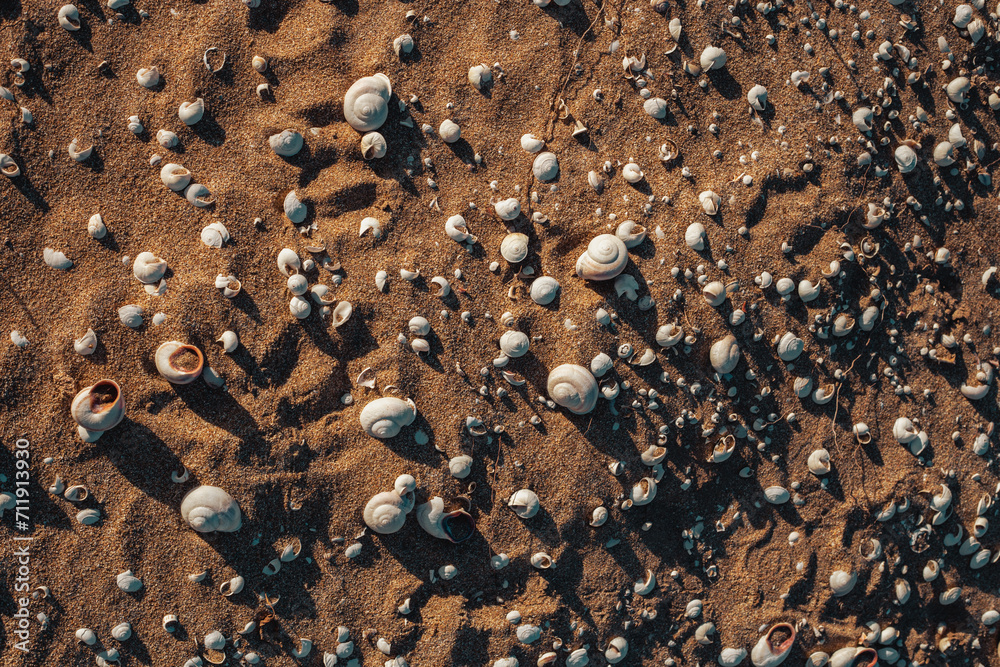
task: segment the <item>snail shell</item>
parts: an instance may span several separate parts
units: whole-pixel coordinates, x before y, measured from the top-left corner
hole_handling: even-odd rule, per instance
[[[166,262],[152,253],[148,252],[141,252],[136,257],[133,263],[133,273],[136,279],[145,284],[153,284],[158,282],[166,272],[167,266]]]
[[[101,432],[111,429],[121,422],[125,413],[125,402],[119,386],[115,381],[103,379],[93,385],[81,390],[75,397],[71,405],[71,415],[77,424],[88,431],[95,432]]]
[[[446,510],[444,500],[440,497],[436,496],[417,507],[416,512],[419,525],[427,532],[435,537],[456,543],[461,542],[471,537],[475,530],[474,519],[463,509],[450,511]]]
[[[576,262],[576,274],[582,278],[590,280],[600,281],[613,279],[623,271],[628,261],[627,249],[624,243],[616,236],[609,234],[603,234],[594,238],[588,245],[587,249]]]
[[[709,216],[715,216],[718,212],[719,206],[721,202],[721,197],[713,191],[708,190],[700,193],[699,196],[699,200],[702,206],[704,213]]]
[[[283,203],[283,209],[290,222],[297,224],[304,221],[307,216],[308,210],[306,205],[298,199],[296,192],[292,189],[285,197]]]
[[[520,140],[520,144],[523,150],[530,153],[537,153],[544,148],[544,141],[529,133],[521,136]]]
[[[240,509],[236,501],[226,492],[220,488],[212,486],[199,486],[187,493],[182,500],[180,511],[183,518],[196,532],[234,532],[240,528],[242,523],[242,517]]]
[[[192,179],[191,172],[183,166],[173,163],[168,163],[161,168],[160,176],[162,181],[171,191],[178,192],[183,190],[188,186]]]
[[[683,329],[675,324],[671,323],[660,327],[657,331],[656,336],[657,343],[662,347],[671,347],[679,342],[684,337]]]
[[[361,145],[362,156],[366,160],[376,159],[384,157],[387,151],[387,145],[384,136],[377,132],[369,132],[362,136]]]
[[[563,364],[555,368],[549,373],[547,381],[547,390],[551,398],[559,405],[566,408],[575,414],[586,414],[593,410],[596,405],[598,397],[598,387],[596,379],[590,371],[582,366],[574,364]]]
[[[767,100],[767,91],[765,87],[759,84],[752,87],[747,94],[747,98],[748,102],[755,111],[762,112],[766,108]]]
[[[450,119],[445,119],[441,124],[439,128],[439,136],[447,143],[456,143],[461,137],[461,130],[459,125]]]
[[[547,305],[554,301],[560,288],[558,281],[554,278],[550,276],[542,276],[532,282],[529,289],[529,295],[532,301],[540,305]]]
[[[835,570],[830,577],[830,586],[834,596],[839,597],[846,595],[852,591],[857,581],[857,574],[854,572],[848,572],[841,570]]]
[[[616,235],[625,245],[629,249],[633,248],[641,244],[646,239],[646,229],[640,225],[631,220],[627,220],[620,223],[616,230]]]
[[[206,207],[211,205],[215,202],[210,192],[207,187],[202,184],[194,183],[185,188],[183,193],[188,202],[197,207]]]
[[[706,232],[704,226],[700,223],[696,222],[689,225],[685,232],[685,241],[689,248],[699,251],[704,249],[704,245]]]
[[[521,210],[519,202],[516,198],[509,198],[495,203],[494,208],[496,213],[502,220],[509,221],[516,219],[520,214]]]
[[[719,47],[710,45],[703,50],[700,59],[700,65],[704,71],[709,71],[719,69],[726,64],[727,58],[725,51]]]
[[[832,470],[830,453],[824,447],[813,451],[808,458],[807,465],[811,473],[818,476],[826,475]]]
[[[513,494],[508,501],[508,505],[517,516],[523,519],[528,519],[533,517],[538,513],[540,506],[538,497],[535,492],[528,489],[521,489]]]
[[[501,337],[499,343],[500,348],[508,357],[517,358],[525,355],[528,351],[530,342],[527,335],[519,331],[507,331]]]
[[[97,337],[95,332],[89,327],[87,331],[81,338],[74,340],[74,349],[76,353],[84,356],[92,354],[95,351],[97,343]]]
[[[71,4],[66,4],[61,7],[58,12],[57,17],[58,22],[61,27],[68,31],[74,32],[80,30],[81,26],[79,12],[76,6]]]
[[[393,397],[382,397],[367,404],[360,414],[360,422],[365,431],[371,436],[382,439],[390,438],[398,434],[402,428],[413,423],[416,417],[417,411],[416,407],[412,400],[404,400]]]
[[[304,141],[302,135],[296,131],[286,129],[279,133],[269,136],[269,144],[272,149],[277,155],[285,157],[290,157],[299,153],[303,147]]]
[[[7,154],[0,153],[0,171],[9,178],[14,178],[20,175],[21,171],[15,160]]]
[[[520,233],[511,233],[504,238],[501,244],[500,251],[505,260],[512,264],[516,264],[521,262],[527,257],[529,249],[528,246],[529,240],[526,234]]]
[[[786,332],[781,338],[777,345],[778,356],[784,361],[789,362],[795,360],[802,352],[804,348],[804,341],[790,332]]]
[[[548,152],[544,152],[537,155],[533,162],[532,169],[535,178],[541,181],[549,181],[555,179],[559,172],[559,166],[557,158],[554,153]]]
[[[665,118],[667,111],[667,102],[662,98],[657,97],[648,99],[644,102],[643,107],[644,111],[650,116],[656,119],[661,119]]]
[[[381,534],[391,534],[401,529],[404,524],[406,515],[413,506],[413,495],[409,493],[409,499],[404,499],[396,490],[389,492],[384,492],[374,495],[365,506],[363,514],[365,523],[373,530]]]
[[[905,174],[912,172],[917,167],[918,159],[915,150],[906,144],[898,146],[894,153],[894,157],[900,173]]]
[[[445,224],[445,230],[447,235],[454,241],[461,243],[467,242],[472,243],[476,243],[476,237],[469,233],[466,220],[460,215],[454,215],[449,217]]]
[[[153,66],[149,68],[141,68],[137,71],[136,78],[137,82],[142,86],[148,88],[152,88],[158,85],[161,78],[157,66]]]
[[[404,34],[397,37],[393,40],[393,48],[397,56],[401,58],[405,55],[410,54],[415,46],[412,36],[408,34]]]
[[[169,341],[160,345],[155,354],[155,364],[159,373],[167,380],[173,384],[183,385],[191,383],[201,375],[204,365],[204,357],[202,353],[197,347],[176,341]]]
[[[179,107],[178,116],[182,122],[189,126],[193,125],[200,121],[204,115],[205,110],[204,99],[199,97],[193,102],[182,102]]]
[[[372,76],[361,78],[351,85],[344,97],[344,115],[348,123],[357,131],[364,132],[375,130],[382,126],[388,116],[388,103],[392,91],[390,81],[386,75],[379,73]]]
[[[164,148],[171,148],[175,146],[179,143],[179,139],[175,133],[164,129],[159,129],[156,134],[156,140],[159,145]]]
[[[710,351],[710,358],[712,366],[719,374],[724,375],[732,372],[736,367],[740,358],[740,351],[734,335],[728,335],[713,344]]]
[[[629,183],[634,184],[639,182],[644,178],[644,174],[637,164],[630,162],[623,167],[622,172],[623,178]]]
[[[468,80],[478,91],[489,86],[493,81],[492,73],[488,65],[484,64],[472,66],[468,72]]]

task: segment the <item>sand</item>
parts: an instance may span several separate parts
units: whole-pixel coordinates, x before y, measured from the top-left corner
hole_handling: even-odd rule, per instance
[[[997,600],[996,564],[977,571],[942,536],[973,527],[978,499],[998,484],[993,455],[976,456],[971,443],[997,416],[996,390],[974,404],[958,392],[979,359],[994,365],[996,289],[979,283],[998,243],[995,193],[964,166],[991,173],[998,122],[987,105],[994,65],[972,75],[972,103],[950,120],[943,84],[987,60],[993,36],[973,47],[951,23],[954,7],[924,4],[915,36],[898,27],[900,9],[881,2],[849,9],[797,2],[766,16],[743,4],[738,27],[722,3],[670,5],[665,17],[643,2],[537,7],[525,2],[373,3],[266,0],[254,10],[235,2],[139,2],[116,13],[97,0],[79,2],[84,29],[70,34],[56,22],[57,4],[15,0],[0,9],[0,53],[30,61],[23,88],[4,76],[18,103],[4,102],[0,150],[14,157],[23,175],[0,183],[0,323],[29,341],[0,349],[0,492],[13,490],[17,437],[30,440],[30,531],[19,533],[4,513],[3,665],[89,665],[100,648],[119,648],[123,664],[182,665],[210,630],[232,637],[274,600],[275,621],[241,639],[269,665],[291,665],[301,637],[315,642],[307,665],[336,650],[336,626],[349,628],[357,664],[483,665],[511,655],[527,666],[552,647],[587,648],[594,665],[616,635],[629,640],[628,664],[713,665],[723,647],[750,649],[773,622],[800,623],[789,665],[857,643],[869,621],[898,629],[902,657],[923,664],[997,664],[995,635],[978,620]],[[403,472],[417,478],[418,498],[470,496],[478,533],[457,546],[426,534],[412,514],[398,534],[364,534],[361,509]],[[576,278],[573,265],[590,240],[630,218],[649,230],[626,268],[656,305],[645,311],[604,283]],[[316,307],[306,320],[293,319],[277,252],[322,244],[341,270],[305,273],[354,306],[351,320],[335,329]],[[621,394],[584,417],[544,406],[547,372],[562,363],[588,364],[600,351],[613,356]],[[393,82],[384,159],[363,161],[357,132],[344,121],[341,98],[353,80],[378,72]],[[127,418],[94,444],[81,443],[68,409],[75,393],[103,378],[115,379],[126,397]],[[182,522],[179,501],[199,483],[225,488],[243,508],[243,527],[235,534],[199,535]],[[169,339],[197,345],[226,386],[170,385],[155,371],[153,352]],[[381,394],[413,398],[419,418],[394,438],[378,441],[361,430],[360,409]],[[31,600],[30,651],[16,650],[15,541],[15,534],[31,535],[30,586],[49,586],[51,597]],[[530,236],[528,267],[561,282],[559,298],[547,307],[530,302],[527,284],[498,254],[508,230]],[[874,103],[895,66],[897,119],[876,118],[873,166],[861,166],[853,110]],[[654,502],[625,511],[617,507],[650,469],[639,459],[665,425],[668,452]],[[214,206],[198,209],[162,185],[152,155],[184,165],[216,197]],[[814,317],[885,304],[875,329],[828,341],[816,336]],[[505,311],[531,339],[530,352],[506,366],[528,382],[510,386],[493,366]],[[723,463],[706,462],[721,434],[701,435],[716,408],[729,429],[770,422]],[[909,540],[943,481],[953,491],[952,515],[916,554]],[[666,119],[651,119],[620,61],[624,55],[647,56],[646,86],[668,102]],[[131,258],[145,250],[168,261],[166,294],[149,296],[132,276]],[[558,156],[560,173],[553,183],[536,182],[519,138],[530,131]],[[807,304],[753,284],[760,272],[822,284],[820,298]],[[732,378],[716,379],[707,360],[710,344],[731,330],[743,356]],[[930,153],[956,121],[967,139],[954,175],[933,165]],[[896,442],[891,427],[900,415],[918,420],[932,446],[918,458]],[[725,68],[692,78],[682,67],[711,42],[727,50]],[[721,308],[708,306],[687,270],[739,286]],[[273,154],[267,137],[286,128],[302,132],[306,148],[292,159]],[[883,39],[908,45],[920,68],[872,62]],[[658,347],[656,328],[672,322],[697,338],[688,353]],[[834,386],[836,399],[822,406],[794,395],[796,376]],[[791,370],[778,360],[771,340],[790,330],[806,342]],[[430,355],[412,353],[406,322],[418,314],[431,321]],[[536,491],[543,510],[523,521],[504,505],[522,487]],[[305,235],[285,218],[280,203],[292,188],[310,209]],[[918,170],[903,177],[891,155],[904,138],[920,142]],[[469,251],[444,235],[445,219],[462,214],[479,242]],[[657,351],[654,365],[632,366],[614,355],[621,344]],[[877,230],[863,229],[867,205],[888,198],[895,210]],[[492,215],[493,201],[518,197],[524,214],[508,226]],[[91,492],[78,504],[46,492],[57,476]],[[178,120],[178,104],[203,97],[206,117],[190,128]],[[232,238],[218,250],[200,243],[201,228],[222,221]],[[853,592],[834,599],[828,581],[836,569],[859,574]],[[303,553],[270,578],[261,570],[295,539]],[[867,233],[881,246],[864,264],[843,258],[842,242],[858,250]],[[822,446],[834,464],[824,487],[805,463]],[[511,610],[543,631],[532,646],[517,642]],[[955,336],[954,363],[929,360],[919,348],[942,348],[941,333]],[[482,93],[468,84],[468,67],[491,65],[495,83]],[[698,253],[684,245],[684,230],[695,221],[707,227],[707,247]],[[455,145],[420,130],[447,119],[462,127]],[[745,93],[756,83],[768,89],[768,110],[751,115]],[[155,64],[165,80],[152,91],[136,84],[135,71]],[[217,275],[236,275],[243,293],[228,301],[213,284]],[[144,326],[124,327],[116,311],[128,303],[144,308]],[[100,341],[93,356],[76,355],[72,343],[92,327]],[[452,478],[447,460],[464,453],[474,459],[468,479]],[[950,73],[941,72],[937,35],[945,35],[957,59]],[[708,189],[721,195],[720,215],[706,217],[697,196]],[[129,569],[144,582],[138,594],[119,591],[115,577]],[[770,506],[762,490],[776,484],[792,491],[792,502]],[[74,261],[67,272],[43,264],[46,246]],[[590,131],[579,139],[559,116],[558,101]],[[247,580],[243,593],[223,598],[218,586],[238,574]],[[109,232],[100,242],[87,235],[87,220],[99,212]],[[240,347],[228,356],[215,341],[226,329],[238,332]],[[404,32],[413,35],[415,51],[400,60],[391,45]],[[894,500],[911,508],[883,524],[874,516]],[[73,632],[86,626],[100,637],[96,647],[77,646]],[[179,147],[163,150],[154,138],[161,127],[179,135]],[[74,137],[95,154],[79,164],[66,151]],[[672,55],[668,18],[681,18],[684,37]],[[850,432],[856,421],[871,426],[872,443],[860,446]],[[227,59],[214,74],[201,61],[210,46]],[[83,507],[100,510],[101,522],[85,527],[74,518]],[[528,563],[535,552],[549,553],[556,567],[540,572]],[[109,630],[124,620],[135,628],[131,640],[116,642]],[[620,173],[631,158],[646,174],[633,186]],[[647,597],[632,591],[649,569],[658,583]],[[468,416],[480,417],[491,433],[475,437],[464,427]],[[357,233],[366,216],[380,220],[381,238]],[[908,604],[894,602],[897,578],[913,586]],[[942,557],[941,577],[925,583],[920,570]],[[662,164],[657,148],[670,139],[680,158]],[[354,382],[365,367],[377,373],[374,391]],[[604,527],[587,526],[594,507],[611,511]],[[718,629],[707,646],[694,639],[704,621]],[[942,267],[924,255],[946,245],[952,258]],[[451,296],[435,297],[434,275],[451,280]],[[931,118],[917,130],[907,121],[920,105]],[[961,585],[961,599],[944,607],[938,595]],[[181,619],[173,636],[160,627],[166,613]],[[606,178],[601,194],[587,184],[592,169]],[[705,601],[701,617],[684,617],[692,599]],[[616,314],[611,327],[594,320],[598,307]],[[787,82],[794,70],[811,72],[800,89]],[[841,279],[822,278],[831,261],[841,261]],[[867,561],[871,539],[881,540],[883,557]],[[906,85],[909,72],[919,70],[928,87]],[[269,60],[264,76],[250,66],[254,54]],[[489,559],[501,552],[511,564],[496,572]],[[799,22],[813,10],[828,30]],[[146,129],[136,137],[126,126],[134,114]],[[261,101],[254,89],[267,81],[274,97]],[[435,576],[445,564],[458,569],[451,581]],[[889,370],[912,392],[897,396]],[[421,272],[412,284],[399,278],[401,268]],[[384,293],[374,285],[378,270],[389,273]],[[357,541],[362,554],[349,560],[344,549]],[[747,321],[728,323],[737,307]]]

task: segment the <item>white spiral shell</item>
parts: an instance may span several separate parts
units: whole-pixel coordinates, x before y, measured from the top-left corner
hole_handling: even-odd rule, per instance
[[[382,439],[390,438],[398,434],[402,428],[413,423],[416,417],[417,411],[416,407],[412,400],[404,400],[393,397],[382,397],[367,404],[360,414],[360,422],[365,431],[371,436]]]
[[[387,144],[383,135],[377,132],[368,132],[362,136],[361,145],[362,156],[366,160],[376,159],[384,157],[387,152]]]
[[[576,262],[576,269],[577,275],[584,279],[600,281],[613,279],[623,271],[628,261],[627,249],[624,243],[617,237],[611,234],[602,234],[591,240],[586,250]]]
[[[375,130],[382,126],[388,116],[388,103],[392,90],[390,81],[386,75],[379,73],[372,76],[360,78],[349,88],[344,97],[344,114],[347,121],[354,129],[360,132],[366,132]]]
[[[226,492],[220,488],[212,486],[199,486],[187,493],[181,503],[181,514],[185,521],[195,530],[199,532],[234,532],[242,526],[242,517],[240,509],[236,501]]]
[[[205,110],[204,99],[199,97],[193,102],[182,102],[179,107],[178,114],[180,120],[189,126],[193,125],[200,121],[204,115]]]
[[[394,533],[401,529],[404,524],[407,512],[406,506],[407,502],[395,491],[379,493],[372,497],[366,505],[363,514],[365,523],[374,531],[381,534],[389,534]]]
[[[279,133],[269,136],[269,144],[273,151],[279,156],[290,157],[299,153],[303,147],[304,141],[302,135],[296,131],[286,129]]]
[[[173,163],[168,163],[161,168],[160,176],[163,183],[172,191],[177,192],[184,190],[192,180],[191,172],[181,165]]]
[[[554,278],[550,276],[542,276],[532,282],[529,289],[529,295],[532,301],[540,305],[547,305],[554,301],[560,288],[559,282]]]
[[[133,276],[143,284],[155,284],[162,278],[166,271],[167,267],[167,263],[162,259],[150,252],[141,252],[136,257],[133,263]]]
[[[518,331],[506,331],[500,338],[499,345],[504,354],[512,358],[517,358],[523,356],[528,353],[530,342],[528,336],[522,332]]]
[[[802,352],[804,348],[804,341],[791,332],[786,332],[781,338],[777,345],[778,356],[784,361],[789,362],[795,360]]]
[[[521,209],[519,202],[516,198],[509,198],[495,203],[494,208],[496,213],[502,220],[509,221],[516,219],[520,215]]]
[[[453,215],[448,218],[445,224],[445,230],[450,239],[459,243],[464,243],[466,242],[474,244],[477,238],[469,232],[466,221],[462,215]]]
[[[559,172],[559,167],[558,160],[555,154],[550,152],[542,152],[537,155],[533,162],[532,168],[533,174],[539,181],[549,181],[555,179]]]
[[[529,250],[529,240],[528,236],[522,233],[510,233],[502,240],[500,250],[501,254],[505,260],[512,264],[516,264],[521,262],[527,257]]]
[[[80,427],[92,432],[102,432],[112,428],[121,422],[125,413],[125,405],[124,398],[117,383],[111,380],[103,379],[91,386],[85,388],[76,395],[71,406],[71,414],[74,420]]]
[[[200,376],[204,367],[204,355],[197,347],[176,341],[169,341],[160,345],[155,354],[155,364],[160,375],[173,384],[183,385],[191,383]]]
[[[726,64],[727,58],[725,51],[721,48],[709,44],[703,51],[700,57],[700,65],[704,71],[709,71],[719,69]]]
[[[598,397],[598,387],[596,379],[588,369],[575,364],[563,364],[555,368],[549,373],[547,381],[547,390],[552,400],[576,414],[586,414],[593,410],[596,405]]]

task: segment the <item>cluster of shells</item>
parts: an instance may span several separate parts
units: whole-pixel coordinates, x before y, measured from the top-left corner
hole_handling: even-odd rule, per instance
[[[1000,146],[990,142],[1000,104],[994,62],[1000,9],[981,2],[948,7],[947,32],[924,44],[936,8],[889,0],[874,11],[838,1],[822,8],[781,1],[715,7],[697,2],[712,35],[682,25],[695,9],[660,0],[616,14],[577,0],[536,0],[526,10],[536,20],[584,10],[614,59],[614,78],[554,92],[549,118],[509,137],[515,156],[495,149],[459,103],[432,110],[377,68],[419,67],[418,46],[433,19],[408,11],[409,31],[392,39],[377,67],[335,91],[358,159],[375,173],[389,162],[435,174],[434,159],[406,160],[408,130],[436,149],[446,143],[476,179],[502,156],[517,169],[458,192],[451,174],[427,181],[425,208],[436,221],[424,240],[453,254],[394,255],[391,267],[375,249],[409,241],[398,213],[346,214],[371,256],[345,270],[337,244],[321,242],[320,197],[300,180],[284,183],[275,222],[295,230],[303,244],[270,256],[265,289],[281,294],[283,323],[352,343],[386,294],[406,294],[385,341],[393,363],[472,388],[467,415],[409,381],[379,384],[379,370],[367,367],[338,396],[347,430],[368,446],[441,452],[437,467],[413,462],[412,472],[371,471],[378,488],[347,495],[355,537],[333,539],[325,558],[352,573],[371,566],[370,553],[427,552],[440,561],[393,607],[408,628],[432,596],[470,595],[492,586],[507,624],[494,629],[506,655],[479,655],[477,663],[503,667],[618,663],[776,667],[791,657],[811,667],[996,663],[998,613],[994,608],[1000,547],[989,530],[997,494],[993,415],[997,410],[992,316],[952,307],[964,291],[995,300],[1000,294],[993,251],[956,237],[969,230],[970,213],[997,205],[991,174]],[[64,347],[83,357],[66,421],[97,452],[141,410],[128,397],[149,379],[180,396],[199,379],[220,397],[229,387],[211,364],[240,353],[239,333],[225,328],[210,349],[147,329],[146,307],[128,302],[115,311],[121,325],[144,335],[150,378],[104,377],[96,320]],[[171,125],[157,129],[149,177],[162,197],[181,196],[206,218],[199,240],[213,252],[238,241],[214,214],[225,205],[182,164],[180,134],[213,118],[211,97],[172,100]],[[523,612],[507,578],[566,588],[565,571],[584,567],[575,547],[589,540],[618,559],[619,580],[607,586],[620,601],[597,620],[578,604]],[[797,220],[788,238],[761,238],[747,198],[766,208],[770,190],[803,189],[834,169],[856,187],[836,219]],[[175,508],[184,525],[209,540],[267,523],[252,498],[194,481],[187,469],[168,473],[184,494]],[[223,598],[246,595],[315,568],[320,543],[306,534],[273,546],[259,571],[226,572],[218,588]],[[263,662],[263,627],[288,610],[264,594],[265,609],[236,632],[204,632],[186,665]],[[544,441],[552,433],[553,446],[591,451],[603,478],[575,480],[606,491],[546,495],[549,458],[502,450],[513,440]],[[164,303],[175,275],[162,248],[123,257],[146,296],[130,283],[138,303]],[[350,629],[340,625],[325,637],[293,636],[282,651],[301,664],[321,647],[323,665],[360,664]],[[643,136],[622,153],[604,141],[586,104],[641,110]],[[487,101],[516,75],[462,53],[462,71],[446,74],[474,90],[456,99]],[[47,489],[89,530],[101,531],[105,516],[86,485],[54,477]],[[109,647],[88,627],[75,631],[98,665],[117,664],[137,643],[131,623],[119,620],[106,631],[122,648]],[[0,105],[18,105],[15,123],[35,126],[27,87],[39,68],[17,57],[11,62],[14,92],[0,85]],[[265,133],[269,159],[297,165],[315,140],[306,127]],[[493,356],[444,367],[454,331],[472,331]],[[250,301],[230,264],[215,259],[215,297],[236,308]],[[72,34],[101,27],[96,13],[68,4],[54,11],[53,24]],[[407,657],[385,627],[362,635],[389,667],[406,667]],[[61,159],[85,166],[114,144],[68,136]],[[35,260],[71,279],[81,259],[53,240]],[[907,469],[905,482],[866,486],[861,458]],[[795,48],[798,66],[758,84],[760,57]],[[29,163],[13,144],[0,154],[0,173],[26,188]],[[668,43],[665,51],[627,38],[633,13]],[[167,84],[152,63],[128,77],[151,96]],[[93,212],[85,222],[89,243],[105,241],[117,222]],[[143,562],[114,578],[120,593],[140,597]],[[757,536],[742,565],[718,555],[753,531]],[[187,610],[163,610],[163,633],[179,638]],[[211,77],[234,63],[212,46],[201,57]],[[504,512],[532,539],[482,527]],[[668,556],[631,549],[645,538],[676,541]],[[696,122],[684,108],[687,99],[727,108]],[[256,86],[258,102],[281,104],[287,97],[269,81]],[[564,529],[537,539],[558,518],[572,514],[584,537]],[[823,523],[824,508],[849,503],[841,527]],[[143,115],[128,113],[129,142],[146,137]],[[281,62],[255,55],[250,67],[265,77]],[[745,599],[726,597],[745,584],[728,566],[755,580]],[[503,282],[498,294],[474,299],[470,290]],[[593,215],[569,221],[576,195]],[[32,339],[15,328],[10,341],[30,352]],[[754,608],[752,620],[728,612],[732,603]],[[935,453],[949,443],[959,452],[942,465]],[[0,514],[17,506],[15,494],[2,492]],[[130,0],[109,0],[106,6],[123,17]],[[440,444],[446,425],[463,445]],[[767,569],[780,558],[789,581]],[[866,386],[878,386],[876,400],[860,400]],[[191,585],[208,580],[208,570],[188,575]],[[270,0],[243,0],[251,13]],[[39,603],[58,595],[41,585]]]

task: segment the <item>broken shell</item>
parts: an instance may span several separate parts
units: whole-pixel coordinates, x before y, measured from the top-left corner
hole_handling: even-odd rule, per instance
[[[614,638],[609,642],[609,646],[605,651],[605,658],[609,664],[616,664],[624,660],[628,652],[628,643],[626,639],[620,636]]]
[[[66,4],[59,9],[57,15],[57,19],[60,26],[66,30],[72,32],[80,30],[81,24],[79,12],[76,6],[71,4]]]
[[[222,290],[224,298],[232,299],[239,295],[241,291],[241,282],[233,276],[225,276],[220,274],[216,277],[215,282],[216,288]]]
[[[242,526],[242,514],[236,501],[222,489],[214,486],[199,486],[188,492],[182,500],[180,511],[183,518],[195,531],[203,533],[216,531],[223,532],[235,532]]]
[[[94,645],[97,640],[96,634],[91,630],[87,628],[81,628],[76,631],[75,635],[78,642],[88,645]]]
[[[656,480],[650,477],[644,477],[632,487],[630,497],[631,501],[634,506],[640,506],[648,504],[655,498],[657,490],[657,485]]]
[[[436,496],[416,508],[417,520],[421,528],[436,538],[448,540],[453,543],[459,543],[471,538],[475,531],[475,522],[463,505],[457,509],[447,510],[443,499]],[[439,569],[439,575],[444,579],[451,579],[458,573],[454,566],[449,565]]]
[[[529,240],[526,234],[518,233],[511,233],[504,237],[500,249],[501,254],[505,260],[512,264],[516,264],[521,262],[527,257],[529,250],[528,246]]]
[[[949,99],[956,104],[963,104],[968,101],[968,93],[971,87],[971,81],[965,76],[955,78],[946,85],[946,92]]]
[[[294,156],[300,152],[304,144],[303,136],[297,131],[286,129],[279,133],[270,136],[268,141],[271,148],[275,154],[284,157],[290,157]]]
[[[245,584],[244,578],[238,575],[224,582],[220,585],[220,592],[223,596],[228,597],[235,595],[241,592]]]
[[[813,402],[819,405],[825,405],[835,398],[836,394],[836,388],[831,382],[830,384],[822,385],[813,392],[812,397]]]
[[[857,440],[861,444],[867,444],[871,442],[872,438],[868,425],[862,422],[859,422],[853,426],[853,432]]]
[[[199,97],[193,102],[182,102],[179,107],[178,112],[178,116],[182,122],[189,126],[196,124],[202,119],[205,111],[204,99]]]
[[[347,322],[350,318],[353,312],[353,308],[351,303],[347,301],[340,301],[333,310],[333,314],[332,323],[334,328],[338,328]]]
[[[656,579],[652,570],[647,569],[646,577],[645,580],[639,580],[634,583],[633,589],[636,594],[644,596],[652,592],[656,584]]]
[[[616,235],[624,244],[629,249],[636,247],[642,243],[646,237],[646,228],[640,225],[631,220],[626,220],[619,224],[616,230]]]
[[[468,230],[467,223],[463,216],[459,215],[454,215],[449,217],[445,224],[445,230],[447,235],[454,241],[461,243],[469,242],[474,244],[477,240]]]
[[[84,356],[92,354],[95,351],[97,343],[97,338],[93,329],[88,328],[87,332],[80,338],[74,340],[74,349],[76,353]]]
[[[368,435],[381,439],[390,438],[398,434],[402,428],[411,424],[416,419],[417,411],[416,407],[412,400],[404,400],[394,397],[383,397],[368,403],[362,411],[359,418],[362,426]]]
[[[751,651],[751,661],[755,667],[775,667],[783,662],[788,657],[796,638],[796,632],[793,626],[787,623],[778,623],[771,627],[758,641]],[[775,635],[779,632],[786,636],[779,643],[775,644]]]
[[[301,266],[301,261],[296,252],[289,248],[283,248],[277,256],[277,265],[282,274],[289,276],[297,274]]]
[[[393,40],[393,49],[397,56],[401,57],[412,52],[415,46],[412,36],[408,34],[404,34],[397,37]]]
[[[534,517],[538,512],[540,508],[540,503],[536,493],[528,489],[521,489],[513,494],[508,501],[508,505],[519,518],[528,519]]]
[[[83,162],[90,158],[93,152],[94,147],[92,145],[86,148],[79,148],[78,141],[75,137],[68,146],[68,153],[72,159],[78,162]]]
[[[188,202],[197,207],[206,207],[211,205],[215,202],[210,192],[206,186],[197,183],[193,183],[185,188],[183,193]]]
[[[382,234],[379,219],[372,217],[366,217],[361,220],[359,231],[359,237],[363,236],[367,231],[371,230],[374,239],[380,239]]]
[[[598,388],[596,378],[584,367],[574,364],[563,364],[555,368],[549,373],[547,381],[547,390],[551,398],[559,405],[578,415],[588,413],[593,410],[597,402]]]
[[[535,137],[533,134],[523,134],[520,139],[520,144],[523,150],[530,153],[537,153],[544,148],[544,141]]]
[[[383,135],[377,132],[368,132],[361,137],[361,149],[362,155],[365,160],[379,159],[385,156],[387,152],[387,144]]]
[[[709,216],[715,216],[718,212],[719,206],[721,202],[721,197],[712,191],[704,191],[699,194],[699,200],[705,214]]]
[[[554,564],[552,559],[546,552],[535,552],[530,558],[531,565],[537,569],[550,569]]]
[[[160,75],[157,66],[153,66],[149,68],[141,68],[137,71],[136,78],[137,82],[142,86],[148,88],[156,87],[160,82]]]
[[[917,438],[918,434],[911,420],[905,417],[900,417],[894,422],[893,429],[893,435],[901,445],[909,443]]]
[[[683,329],[675,324],[671,323],[658,328],[655,336],[657,344],[663,347],[671,347],[675,345],[683,339],[684,335]]]
[[[71,406],[71,414],[75,422],[88,432],[101,432],[109,430],[119,424],[125,416],[125,405],[124,398],[117,383],[111,380],[104,379],[82,390],[75,396]]]
[[[176,341],[169,341],[160,345],[155,354],[155,364],[159,374],[173,384],[182,385],[191,383],[201,375],[204,365],[204,357],[202,353],[197,347]]]
[[[586,250],[579,258],[576,263],[576,274],[582,278],[590,280],[600,281],[613,279],[623,271],[628,261],[627,249],[624,243],[616,236],[609,234],[603,234],[592,239]]]
[[[765,87],[759,84],[753,86],[749,91],[747,95],[747,100],[750,105],[755,111],[762,112],[766,108],[767,102],[767,91]]]
[[[89,497],[89,492],[85,486],[81,485],[75,485],[66,489],[64,496],[66,499],[72,502],[81,502],[85,500]]]
[[[11,156],[0,153],[0,171],[9,178],[15,178],[21,174],[20,168]]]

